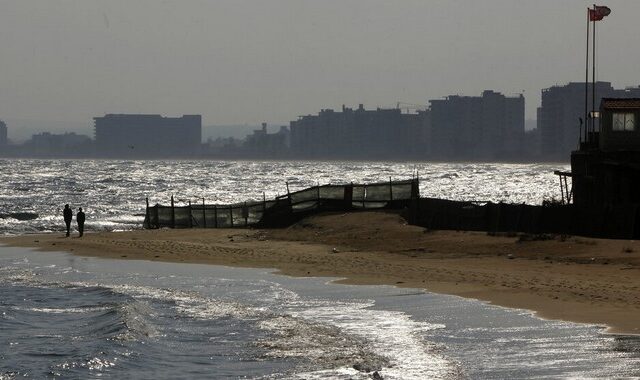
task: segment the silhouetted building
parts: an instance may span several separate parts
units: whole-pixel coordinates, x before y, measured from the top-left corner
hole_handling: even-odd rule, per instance
[[[177,118],[164,117],[156,115],[116,114],[110,114],[94,118],[95,126],[95,141],[97,153],[102,156],[123,157],[189,157],[198,154],[200,150],[202,129],[201,122],[201,115],[187,115]]]
[[[526,161],[532,161],[540,158],[540,129],[535,128],[530,130],[526,130],[523,139],[523,153]]]
[[[426,136],[428,125],[428,112],[417,114],[402,114],[401,109],[385,109],[365,110],[362,104],[356,110],[343,106],[341,113],[327,108],[316,115],[301,116],[297,121],[290,122],[291,136],[291,147],[292,153],[295,157],[310,158],[334,158],[367,159],[409,158],[416,152],[421,152],[419,145],[423,138],[418,136]]]
[[[215,139],[209,138],[203,146],[203,156],[222,158],[243,158],[242,150],[243,140],[232,137],[219,137]]]
[[[8,130],[6,125],[1,119],[0,122],[0,146],[4,146],[8,144]]]
[[[604,98],[601,102],[599,131],[588,133],[586,140],[581,138],[580,149],[571,153],[572,182],[574,198],[574,204],[581,206],[601,206],[627,204],[640,204],[640,151],[640,98]],[[607,223],[616,223],[615,217],[610,219]],[[636,226],[637,232],[640,227]]]
[[[522,95],[511,98],[493,91],[484,91],[481,97],[459,96],[449,96],[444,99],[430,100],[431,119],[432,157],[438,159],[475,160],[514,159],[520,158],[524,134],[524,99]]]
[[[433,148],[431,134],[432,134],[431,121],[431,112],[428,108],[427,110],[417,110],[416,113],[406,113],[401,115],[407,128],[407,132],[404,138],[406,141],[406,150],[403,158],[424,159],[431,157]]]
[[[585,118],[585,82],[572,82],[563,86],[555,86],[542,90],[542,97],[541,106],[538,110],[538,128],[540,132],[541,143],[540,147],[542,158],[566,160],[572,150],[577,149],[581,127],[583,132],[588,120],[583,122],[582,128],[579,120]],[[621,98],[640,97],[640,88],[614,89],[610,82],[599,81],[595,83],[596,107],[593,107],[592,91],[594,87],[591,83],[588,84],[587,107],[589,111],[598,108],[602,98]]]
[[[261,129],[255,130],[254,129],[253,134],[247,136],[243,146],[244,153],[252,157],[271,158],[284,157],[288,155],[290,131],[286,126],[282,126],[278,132],[271,134],[267,132],[267,124],[263,123]]]
[[[92,155],[92,140],[87,136],[74,133],[53,134],[48,132],[41,133],[32,135],[31,139],[24,143],[21,149],[21,155],[36,156],[81,157],[86,157]]]

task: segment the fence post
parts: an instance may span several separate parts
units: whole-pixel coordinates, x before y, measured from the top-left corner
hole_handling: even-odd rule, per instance
[[[145,198],[146,202],[146,205],[145,218],[147,221],[147,228],[151,229],[151,223],[149,209],[149,201],[148,197]]]
[[[203,196],[202,200],[203,210],[202,209],[203,219],[203,228],[207,228],[206,215],[206,210],[205,199]]]
[[[291,196],[290,194],[288,182],[286,182],[287,196],[289,207],[289,212],[292,213],[293,213],[293,210]]]
[[[174,198],[172,194],[171,196],[171,212],[172,228],[176,229],[175,228],[175,213]]]
[[[217,205],[214,204],[214,228],[218,228]]]
[[[189,214],[189,228],[193,228],[193,218],[192,211],[191,202],[192,201],[188,200]]]
[[[367,186],[365,183],[363,186],[363,192],[362,205],[363,209],[366,209],[365,205],[366,195],[367,195],[366,192]]]
[[[232,228],[234,226],[233,219],[233,208],[230,204],[229,208],[230,224]]]
[[[389,177],[390,196],[390,201],[393,201],[393,196],[392,183],[392,179],[393,178]]]
[[[248,219],[249,211],[247,207],[247,203],[246,201],[244,202],[243,211],[245,222],[245,227],[249,226],[248,225]]]
[[[411,185],[410,206],[411,204],[412,213],[411,211],[412,224],[419,224],[420,220],[420,208],[419,185],[419,181],[417,176],[412,180]]]
[[[343,206],[345,211],[353,209],[353,203],[352,205],[353,199],[353,183],[349,184],[351,185],[345,185],[344,189],[343,202],[344,200]]]

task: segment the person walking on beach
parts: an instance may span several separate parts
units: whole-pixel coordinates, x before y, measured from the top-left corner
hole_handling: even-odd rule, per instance
[[[63,212],[64,221],[66,225],[66,237],[70,237],[70,229],[72,218],[72,211],[68,204],[65,204],[65,206]]]
[[[83,235],[84,226],[85,218],[85,214],[82,209],[81,206],[76,216],[77,226],[78,224],[79,237],[82,237]]]

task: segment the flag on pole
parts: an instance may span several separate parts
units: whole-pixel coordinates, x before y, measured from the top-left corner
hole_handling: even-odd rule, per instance
[[[609,15],[611,13],[611,9],[609,7],[603,6],[595,6],[595,4],[593,9],[589,9],[589,20],[592,21],[599,21],[603,20],[604,17]]]

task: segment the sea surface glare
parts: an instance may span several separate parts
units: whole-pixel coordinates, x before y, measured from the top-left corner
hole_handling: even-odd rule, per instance
[[[631,378],[640,376],[640,338],[605,335],[595,326],[540,320],[523,311],[494,307],[477,301],[386,286],[350,286],[327,283],[327,278],[290,278],[259,270],[241,269],[204,265],[108,260],[0,246],[0,379],[45,378],[182,379],[211,378],[290,379],[371,379],[375,371],[385,379],[452,379]]]
[[[170,204],[170,198],[173,194],[178,205],[186,205],[188,201],[199,204],[204,200],[209,204],[226,204],[252,200],[263,200],[263,191],[268,199],[286,193],[286,182],[293,191],[320,184],[369,183],[408,179],[417,171],[420,179],[420,192],[422,196],[437,197],[446,199],[539,204],[545,199],[560,198],[560,186],[554,170],[569,170],[565,164],[513,164],[344,162],[272,161],[261,162],[243,161],[126,161],[104,160],[0,160],[0,234],[12,234],[63,231],[62,210],[67,202],[76,213],[79,206],[84,208],[87,218],[86,231],[141,229],[145,211],[145,197],[152,203]]]
[[[53,378],[86,379],[228,379],[400,379],[525,379],[640,378],[640,337],[608,335],[598,326],[538,319],[526,311],[501,308],[478,301],[388,286],[351,286],[332,283],[326,278],[289,278],[261,270],[205,265],[113,260],[0,246],[0,380]],[[372,182],[411,178],[412,172],[419,170],[422,195],[465,200],[521,202],[536,204],[559,194],[559,183],[552,170],[567,170],[564,165],[262,162],[0,160],[0,234],[10,235],[37,232],[63,232],[62,209],[65,203],[86,209],[88,231],[141,229],[146,199],[166,204],[173,193],[179,203],[204,199],[210,203],[229,203],[286,193],[285,182],[294,190],[321,183]]]

